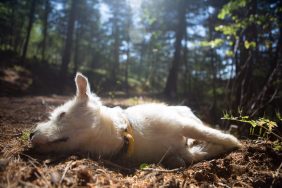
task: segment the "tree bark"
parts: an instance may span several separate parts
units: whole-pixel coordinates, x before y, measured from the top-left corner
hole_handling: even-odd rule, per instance
[[[31,2],[29,14],[28,26],[27,27],[25,40],[23,48],[21,60],[23,64],[25,61],[28,48],[29,40],[30,40],[30,36],[32,28],[34,21],[35,10],[36,4],[36,0],[32,0]]]
[[[242,33],[240,40],[239,49],[240,47],[240,56],[238,64],[236,66],[236,72],[235,81],[233,82],[232,93],[235,93],[235,99],[232,103],[232,107],[233,109],[237,109],[239,108],[245,111],[247,111],[249,107],[248,104],[253,94],[253,87],[252,82],[255,80],[252,80],[253,76],[253,68],[255,61],[257,53],[257,49],[246,49],[244,42],[247,41],[252,42],[257,41],[257,31],[256,26],[257,25],[253,24],[245,28],[245,29]],[[252,15],[255,15],[257,10],[257,1],[255,0],[251,0],[249,8],[248,17]]]
[[[188,46],[187,48],[188,40],[188,35],[186,30],[187,26],[187,22],[185,19],[185,27],[184,38],[185,44],[184,42],[183,57],[183,62],[185,70],[184,77],[184,91],[188,96],[188,98],[190,98],[192,89],[191,90],[192,85],[191,72],[191,66],[188,61]],[[188,81],[188,85],[187,83]]]
[[[125,63],[125,85],[126,95],[129,96],[129,82],[128,84],[129,71],[130,55],[130,51],[129,46],[128,44],[128,48],[126,52],[127,58],[126,62]]]
[[[215,124],[217,120],[217,96],[216,89],[217,83],[216,85],[217,77],[217,69],[216,65],[215,52],[213,48],[210,48],[209,54],[210,58],[210,62],[212,74],[212,89],[213,97],[212,104],[210,110],[211,119],[213,124]],[[209,21],[209,39],[210,41],[214,38],[213,33],[214,24],[213,26],[212,24],[213,22],[211,18]]]
[[[120,29],[118,23],[117,17],[117,13],[115,11],[114,16],[114,22],[113,26],[114,34],[113,32],[114,38],[114,54],[112,70],[111,69],[112,75],[112,79],[114,85],[116,82],[117,77],[117,73],[119,69],[119,65],[120,49]]]
[[[75,40],[74,55],[74,64],[73,71],[73,75],[75,75],[78,70],[78,66],[80,58],[79,53],[80,55],[80,41],[79,43],[81,30],[80,28],[76,28],[75,36]]]
[[[177,83],[178,79],[179,65],[181,58],[181,51],[182,47],[181,43],[184,36],[185,30],[186,30],[185,26],[186,18],[186,5],[185,0],[183,0],[179,2],[178,9],[178,24],[176,28],[177,28],[175,34],[176,32],[175,50],[173,59],[172,63],[167,80],[165,88],[164,93],[167,97],[172,98],[176,96],[177,90]]]
[[[277,93],[282,90],[282,88],[281,84],[274,88],[275,81],[277,80],[281,80],[282,78],[282,59],[281,61],[282,55],[282,26],[280,23],[279,30],[279,36],[277,45],[273,60],[271,64],[271,68],[270,72],[267,77],[266,81],[262,89],[254,100],[253,100],[249,109],[249,115],[250,113],[252,117],[256,115],[268,104],[272,101]],[[278,15],[278,20],[282,21],[282,15],[280,11]],[[281,6],[281,1],[280,3],[280,8]]]
[[[72,0],[71,3],[71,5],[67,29],[67,31],[64,50],[63,52],[61,68],[60,73],[63,83],[64,82],[67,76],[68,66],[70,62],[71,56],[72,47],[73,43],[73,39],[74,25],[76,18],[76,11],[78,0]]]
[[[128,21],[127,30],[128,31],[127,36],[127,40],[126,38],[127,44],[127,49],[126,51],[127,59],[125,63],[125,85],[126,95],[129,96],[129,82],[128,84],[129,71],[130,55],[130,38],[129,34],[130,28],[130,21]]]
[[[45,61],[45,57],[46,45],[48,30],[48,20],[49,14],[51,9],[49,0],[45,0],[45,5],[43,19],[43,33],[42,48],[41,55],[42,61]]]

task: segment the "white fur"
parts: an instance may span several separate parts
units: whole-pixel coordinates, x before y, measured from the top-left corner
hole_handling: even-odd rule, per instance
[[[122,133],[127,127],[129,121],[133,129],[134,147],[134,151],[131,157],[133,160],[143,162],[159,162],[166,152],[169,156],[182,158],[186,162],[195,162],[213,157],[219,154],[224,153],[232,149],[240,147],[240,142],[233,136],[205,126],[192,112],[189,107],[181,106],[169,106],[162,104],[147,104],[130,107],[124,110],[118,107],[110,108],[102,105],[98,97],[90,92],[88,79],[78,72],[75,79],[77,88],[77,94],[75,98],[59,107],[52,113],[48,122],[38,124],[31,139],[33,146],[41,152],[61,152],[63,153],[76,151],[87,152],[104,156],[111,156],[119,153],[124,143]],[[190,139],[203,140],[207,144],[193,146],[190,142]],[[68,138],[67,141],[54,142],[55,139]]]

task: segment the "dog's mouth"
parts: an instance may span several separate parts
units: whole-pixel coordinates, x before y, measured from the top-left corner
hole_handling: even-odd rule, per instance
[[[61,138],[60,138],[53,140],[48,143],[52,144],[58,143],[67,142],[69,139],[69,137],[63,137]]]

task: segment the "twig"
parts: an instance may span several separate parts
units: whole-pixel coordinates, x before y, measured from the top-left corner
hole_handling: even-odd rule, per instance
[[[27,161],[35,168],[38,168],[38,166],[36,166],[32,160]]]
[[[42,173],[42,172],[39,167],[34,164],[35,163],[31,161],[33,160],[29,160],[29,163],[36,169],[38,173],[35,173],[35,175],[39,180],[40,176],[43,180],[44,182],[45,180],[46,186],[48,184],[48,180],[46,178]],[[36,160],[35,162],[37,162]]]
[[[281,162],[274,175],[274,177],[278,177],[279,173],[280,170],[282,166],[282,162]]]
[[[20,183],[26,187],[38,187],[38,186],[29,182],[25,182],[21,180],[19,180]]]
[[[171,149],[171,147],[169,147],[160,160],[157,164],[158,165],[160,165],[168,153]]]
[[[273,101],[274,97],[275,98],[278,91],[278,89],[276,89],[274,93],[272,95],[270,99],[266,102],[264,103],[266,104],[260,104],[260,106],[259,106],[255,109],[251,115],[253,116],[260,110],[266,106]]]
[[[8,170],[6,178],[7,178],[7,187],[9,188],[10,186],[9,173],[11,171]]]
[[[226,184],[220,182],[216,183],[220,186],[228,188],[232,188]]]
[[[26,154],[22,153],[19,155],[22,155],[28,158],[33,161],[39,165],[41,165],[36,159]]]
[[[107,177],[110,182],[111,178],[109,174],[109,173],[106,172],[102,169],[98,169],[95,171],[101,172]]]
[[[276,180],[277,176],[278,178],[279,172],[282,166],[282,161],[279,166],[275,172],[275,174],[273,174],[273,177],[272,186]]]
[[[183,168],[185,167],[179,167],[181,168],[169,169],[171,170],[162,169],[148,168],[143,168],[142,171],[158,172],[170,173],[179,172],[185,169]]]
[[[231,187],[251,187],[249,185],[241,181],[235,181],[237,182],[233,183]],[[253,180],[249,178],[248,178],[252,183]],[[240,186],[236,186],[236,184],[242,185]]]
[[[101,172],[106,175],[108,175],[108,173],[104,171],[105,170],[98,168],[100,169],[96,169],[96,171]]]
[[[71,160],[66,166],[63,173],[61,178],[59,184],[62,184],[63,179],[64,179],[67,172],[70,167],[70,166],[72,162]]]
[[[129,172],[133,170],[128,168],[127,168],[117,164],[107,160],[102,159],[104,160],[101,160],[102,162],[113,167],[118,168],[122,170],[129,171]]]
[[[6,133],[0,133],[0,135],[5,136],[10,136],[14,137],[21,136],[23,134],[21,133],[8,134]]]

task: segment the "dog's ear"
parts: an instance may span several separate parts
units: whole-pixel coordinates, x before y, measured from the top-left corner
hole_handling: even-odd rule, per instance
[[[87,77],[86,77],[80,73],[78,72],[76,75],[75,79],[76,87],[76,96],[79,98],[83,99],[87,99],[89,94],[90,94],[90,88]]]

